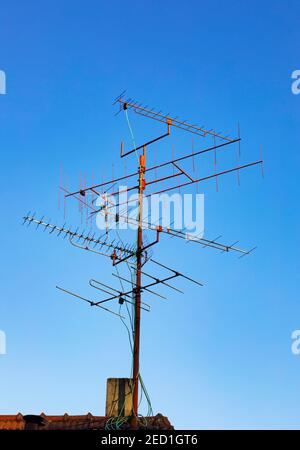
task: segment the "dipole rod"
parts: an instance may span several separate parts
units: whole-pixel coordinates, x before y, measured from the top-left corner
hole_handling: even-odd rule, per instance
[[[145,171],[146,149],[146,146],[143,147],[143,153],[139,159],[139,183],[138,192],[139,200],[138,219],[137,240],[136,263],[136,276],[135,299],[134,337],[133,364],[133,380],[132,409],[131,428],[137,428],[138,422],[138,406],[139,400],[138,396],[139,388],[139,365],[140,343],[141,294],[141,276],[142,262],[143,240],[143,225],[142,221],[143,217],[143,192],[145,188],[145,182],[144,177]]]

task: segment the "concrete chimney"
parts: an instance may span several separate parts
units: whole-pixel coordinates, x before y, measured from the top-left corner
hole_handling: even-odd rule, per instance
[[[106,404],[106,417],[129,416],[132,414],[132,380],[128,378],[107,378]]]

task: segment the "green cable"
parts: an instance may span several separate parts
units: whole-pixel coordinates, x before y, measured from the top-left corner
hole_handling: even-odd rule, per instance
[[[138,153],[137,155],[136,147],[135,138],[133,132],[128,115],[127,109],[125,109],[125,114],[128,126],[131,136],[135,152],[135,153],[137,157],[138,162],[139,162]]]

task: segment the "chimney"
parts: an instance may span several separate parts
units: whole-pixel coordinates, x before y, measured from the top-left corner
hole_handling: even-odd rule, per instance
[[[132,379],[126,378],[107,378],[106,404],[106,417],[129,416],[132,414]]]

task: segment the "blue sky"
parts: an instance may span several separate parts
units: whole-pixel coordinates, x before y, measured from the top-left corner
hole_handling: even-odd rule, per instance
[[[131,141],[124,116],[115,117],[111,100],[124,89],[133,97],[191,120],[235,135],[237,121],[242,126],[242,164],[258,159],[261,144],[265,163],[263,180],[257,167],[242,173],[240,188],[233,174],[219,180],[219,193],[211,181],[198,187],[205,195],[205,224],[207,238],[222,234],[224,242],[239,240],[246,248],[258,245],[258,250],[242,260],[231,254],[222,254],[165,238],[155,250],[156,258],[204,282],[202,289],[182,281],[177,285],[185,290],[185,296],[171,292],[167,302],[151,298],[152,312],[142,316],[141,371],[152,401],[154,411],[167,415],[176,428],[299,428],[300,358],[291,353],[291,332],[300,328],[298,275],[299,237],[299,97],[291,93],[291,72],[299,68],[299,3],[295,1],[189,1],[184,3],[139,1],[115,2],[87,1],[18,2],[13,0],[2,5],[0,23],[0,67],[7,75],[7,95],[0,95],[2,206],[1,235],[2,239],[0,325],[7,337],[7,354],[0,357],[0,414],[37,413],[57,414],[104,413],[106,378],[129,376],[130,356],[126,331],[118,320],[61,294],[55,288],[56,283],[88,295],[87,281],[91,277],[114,282],[109,264],[100,257],[79,252],[62,239],[21,226],[21,217],[30,209],[61,224],[64,220],[57,206],[59,167],[63,167],[68,187],[77,188],[79,172],[86,173],[88,181],[110,177],[114,160],[114,174],[123,173],[123,163],[118,159],[120,140]],[[166,145],[158,144],[156,157],[163,161],[174,143],[176,153],[191,145],[191,137],[177,132]],[[160,128],[130,115],[138,143],[153,136]],[[236,153],[229,151],[219,159],[228,168],[236,164]],[[69,224],[76,226],[80,218],[70,211]]]

